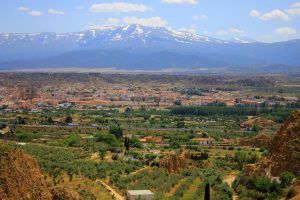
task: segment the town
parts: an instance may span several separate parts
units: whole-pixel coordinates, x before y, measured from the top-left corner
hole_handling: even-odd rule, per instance
[[[260,166],[260,161],[269,158],[269,150],[274,144],[273,138],[285,132],[280,127],[291,127],[292,134],[294,125],[283,125],[288,123],[297,124],[294,120],[298,120],[296,109],[300,108],[299,97],[299,79],[286,76],[277,77],[230,77],[183,75],[144,75],[107,74],[19,73],[1,73],[0,145],[7,149],[20,149],[7,154],[10,158],[24,156],[32,168],[35,164],[22,153],[26,153],[36,159],[42,170],[39,174],[44,178],[45,190],[52,189],[49,195],[68,196],[72,199],[115,199],[119,200],[154,199],[203,199],[209,192],[218,199],[249,198],[251,187],[242,182],[247,172],[245,167]],[[249,177],[253,182],[266,181],[272,186],[261,191],[259,195],[268,196],[271,190],[278,198],[288,193],[288,187],[279,185],[287,175],[293,177],[298,173],[291,167],[286,175],[282,170],[274,170],[273,175],[263,176],[260,180],[255,173]],[[275,156],[281,153],[274,151]],[[278,182],[270,182],[271,178]],[[291,181],[286,185],[292,185]]]

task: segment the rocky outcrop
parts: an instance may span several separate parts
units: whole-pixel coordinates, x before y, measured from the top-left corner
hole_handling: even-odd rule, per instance
[[[169,173],[176,172],[180,171],[186,168],[187,166],[187,159],[191,158],[190,157],[190,153],[188,152],[183,152],[179,154],[172,154],[168,155],[161,160],[160,164],[165,167],[166,167]]]
[[[266,175],[270,177],[276,177],[280,176],[283,171],[289,171],[293,173],[298,176],[300,175],[300,110],[296,110],[298,111],[291,112],[289,116],[284,124],[272,140],[270,144],[269,153],[267,156],[262,158],[259,162],[255,164],[247,165],[244,168],[244,172],[247,174],[256,173],[262,175]]]
[[[269,149],[270,154],[268,157],[270,160],[270,170],[272,176],[278,176],[284,171],[290,171],[299,176],[300,174],[300,109],[291,113],[286,121],[279,131],[275,136],[271,144],[270,151]]]
[[[33,200],[31,199],[40,200],[50,200],[53,198],[51,194],[43,180],[41,170],[36,160],[31,157],[20,150],[13,150],[0,147],[0,199],[7,200],[17,200],[21,199],[26,200]]]
[[[252,138],[241,139],[239,142],[239,146],[244,146],[260,148],[269,148],[271,143],[271,137],[267,135],[263,134],[260,134]]]
[[[76,192],[68,191],[67,189],[63,188],[54,188],[50,190],[53,195],[53,200],[78,200],[80,199],[80,195]]]
[[[296,181],[292,184],[294,185],[291,185],[288,191],[285,199],[288,200],[286,199],[293,200],[300,200],[300,181],[298,181],[300,180]]]
[[[263,128],[274,125],[274,122],[271,120],[266,119],[266,118],[261,117],[257,117],[255,118],[251,118],[246,120],[239,125],[243,128],[253,128],[251,127],[256,126],[260,128]]]

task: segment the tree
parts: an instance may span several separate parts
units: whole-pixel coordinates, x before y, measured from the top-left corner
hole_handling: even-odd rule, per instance
[[[177,119],[177,128],[184,128],[185,126],[184,118],[181,118]]]
[[[179,149],[181,147],[180,143],[176,140],[171,138],[169,143],[169,147],[173,149]]]
[[[54,122],[51,116],[47,118],[47,123],[49,124],[53,124]]]
[[[96,141],[97,142],[104,142],[113,147],[118,146],[118,143],[116,138],[115,135],[111,134],[101,133],[99,133],[95,135]]]
[[[143,147],[142,143],[135,137],[132,137],[129,141],[131,146],[135,148],[137,148],[142,149]]]
[[[103,146],[102,145],[99,149],[99,155],[102,161],[103,160],[104,160],[105,157],[107,153],[107,149]]]
[[[74,122],[73,121],[73,120],[71,116],[67,116],[65,120],[65,122],[66,124]]]
[[[291,184],[295,177],[296,176],[292,173],[288,171],[283,172],[280,176],[280,179],[281,183],[280,183],[282,187],[285,187]]]
[[[183,105],[182,104],[181,100],[176,100],[174,103],[174,105],[179,106]]]
[[[204,200],[210,200],[210,187],[209,183],[206,183],[205,188],[205,195]]]
[[[252,128],[252,131],[258,133],[259,131],[259,127],[256,125],[255,124]]]
[[[124,145],[126,150],[129,151],[130,147],[130,142],[128,137],[126,136],[124,140]]]
[[[109,132],[109,133],[113,135],[118,139],[119,139],[123,137],[123,131],[121,127],[119,126],[111,126]]]
[[[220,184],[219,184],[215,186],[215,190],[217,194],[218,199],[227,200],[232,200],[233,191],[232,190],[226,183],[222,183]]]
[[[69,136],[64,140],[64,144],[70,147],[79,146],[80,144],[80,137],[77,135],[73,134]]]

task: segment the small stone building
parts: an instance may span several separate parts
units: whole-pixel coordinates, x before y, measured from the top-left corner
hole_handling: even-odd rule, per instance
[[[130,200],[153,200],[154,198],[154,193],[149,190],[128,190],[127,193],[127,198]]]
[[[214,144],[215,140],[214,138],[193,138],[192,141],[199,143],[199,145],[209,146]]]
[[[10,129],[9,126],[8,126],[4,123],[0,123],[0,135],[5,135],[10,133]]]

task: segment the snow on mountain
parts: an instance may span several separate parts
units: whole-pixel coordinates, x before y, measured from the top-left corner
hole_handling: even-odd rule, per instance
[[[151,42],[151,40],[166,40],[179,43],[184,43],[188,44],[200,42],[208,42],[225,43],[225,41],[220,40],[188,32],[182,31],[176,31],[168,28],[158,27],[148,27],[140,25],[134,24],[136,25],[129,25],[120,27],[106,26],[98,29],[94,29],[86,31],[77,32],[71,33],[50,33],[46,32],[42,33],[0,33],[0,46],[17,44],[22,42],[26,44],[26,43],[34,41],[44,45],[50,45],[54,42],[59,42],[70,43],[80,45],[87,43],[90,41],[93,42],[97,41],[98,43],[105,42],[115,42],[126,41],[134,39],[138,41],[144,41],[143,43]]]
[[[247,44],[252,43],[257,43],[258,41],[248,37],[239,37],[241,38],[236,37],[234,39],[233,37],[230,41],[230,42],[237,43]]]
[[[0,67],[12,67],[14,66],[18,68],[35,66],[38,67],[48,66],[55,67],[111,67],[122,68],[122,67],[139,69],[141,67],[152,69],[154,67],[158,68],[191,67],[195,68],[208,67],[244,67],[263,66],[279,64],[289,66],[300,66],[299,56],[300,48],[300,40],[293,40],[284,42],[270,43],[261,43],[249,38],[237,38],[227,41],[183,31],[178,31],[163,27],[150,27],[134,24],[120,27],[107,26],[91,30],[69,33],[55,33],[51,32],[29,33],[0,33]]]

